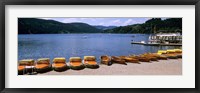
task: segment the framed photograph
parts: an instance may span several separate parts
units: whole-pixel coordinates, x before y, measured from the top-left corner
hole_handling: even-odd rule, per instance
[[[50,92],[103,92],[146,92],[150,90],[156,92],[164,91],[177,92],[199,92],[199,68],[198,49],[199,45],[198,41],[199,29],[199,16],[200,4],[199,0],[166,0],[162,1],[156,0],[126,0],[122,1],[118,0],[94,0],[96,1],[88,0],[47,0],[36,1],[18,0],[10,0],[6,1],[1,1],[1,17],[0,22],[1,26],[1,70],[1,93],[7,93],[14,92],[19,93],[31,91]],[[81,88],[79,90],[73,88]]]

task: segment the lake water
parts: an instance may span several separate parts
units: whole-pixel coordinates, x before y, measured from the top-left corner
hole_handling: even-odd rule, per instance
[[[70,57],[74,57],[78,56],[82,58],[84,57],[82,56],[96,56],[98,61],[99,61],[99,57],[102,55],[117,56],[135,54],[141,54],[147,52],[157,52],[157,50],[162,49],[169,49],[176,48],[178,47],[170,46],[145,46],[141,45],[131,44],[131,40],[136,41],[147,41],[149,36],[148,34],[30,34],[28,35],[18,35],[18,60],[25,59],[49,58],[52,60],[56,57],[65,57],[68,61]]]

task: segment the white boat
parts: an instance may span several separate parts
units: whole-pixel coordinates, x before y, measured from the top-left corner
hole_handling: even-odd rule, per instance
[[[137,42],[131,42],[131,44],[135,44],[148,45],[153,45],[160,46],[158,45],[163,46],[181,46],[182,44],[182,35],[179,33],[160,33],[156,34],[152,34],[150,35],[147,43],[145,41]]]
[[[157,34],[153,34],[149,36],[148,44],[155,44],[155,43],[159,44],[163,44],[167,45],[168,44],[182,44],[182,35],[179,33],[159,33]]]

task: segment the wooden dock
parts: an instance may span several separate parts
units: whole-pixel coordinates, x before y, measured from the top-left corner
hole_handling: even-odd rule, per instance
[[[139,42],[131,42],[131,44],[136,44],[148,46],[182,46],[182,44],[172,43],[168,44],[164,44],[160,43],[162,44],[156,43],[151,43],[151,44]]]

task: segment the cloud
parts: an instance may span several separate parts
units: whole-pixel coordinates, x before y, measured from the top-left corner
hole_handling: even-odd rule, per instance
[[[131,19],[129,19],[122,24],[124,25],[129,25],[135,23],[135,21]]]
[[[144,20],[148,20],[152,18],[144,18]]]
[[[118,19],[113,21],[112,22],[112,23],[119,24],[122,22]]]
[[[64,23],[69,23],[76,22],[80,22],[82,21],[78,20],[78,18],[67,18],[61,21]]]
[[[83,22],[94,21],[98,21],[94,18],[66,18],[60,21],[66,23],[79,22]]]
[[[86,23],[92,25],[97,25],[112,26],[123,26],[141,23],[143,23],[148,20],[152,18],[148,17],[150,18],[103,18],[87,17],[83,17],[67,18],[55,18],[51,17],[53,18],[49,17],[51,18],[45,17],[47,18],[43,17],[45,18],[39,18],[41,19],[50,20],[54,20],[65,23],[81,22]]]
[[[99,25],[110,26],[121,26],[121,22],[122,23],[120,19],[115,19],[117,20],[112,20],[106,21],[104,19],[102,23],[102,20],[100,24],[99,22]]]
[[[96,21],[96,18],[80,18],[80,20],[85,20]]]
[[[96,18],[99,20],[104,20],[106,18]]]
[[[106,25],[104,24],[106,23],[102,22],[97,25]]]
[[[96,21],[96,19],[94,18],[90,18],[91,21]]]
[[[38,18],[41,19],[50,20],[54,18]]]
[[[122,24],[123,26],[135,24],[139,24],[143,23],[151,18],[143,18],[141,19],[129,19]]]

